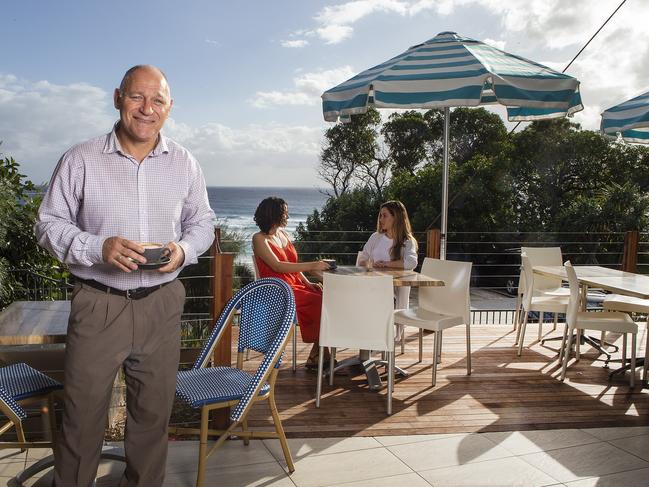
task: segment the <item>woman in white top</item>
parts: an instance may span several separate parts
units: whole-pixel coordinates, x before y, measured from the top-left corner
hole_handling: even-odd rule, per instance
[[[417,243],[413,235],[406,208],[400,201],[388,201],[381,205],[377,221],[377,230],[370,237],[359,254],[358,265],[379,268],[390,268],[412,270],[417,266]],[[395,308],[400,309],[407,308],[409,304],[410,287],[400,287],[395,290]],[[394,341],[401,341],[403,326],[397,326],[397,333]]]

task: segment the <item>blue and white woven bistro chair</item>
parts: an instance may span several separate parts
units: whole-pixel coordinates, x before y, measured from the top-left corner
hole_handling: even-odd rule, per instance
[[[281,444],[289,472],[295,470],[274,397],[274,388],[284,349],[294,330],[295,302],[293,292],[284,281],[274,278],[261,278],[241,288],[226,305],[200,355],[191,369],[178,372],[176,394],[192,407],[201,409],[201,429],[174,427],[170,428],[170,432],[200,434],[200,439],[197,487],[203,487],[206,459],[231,436],[239,425],[243,431],[236,431],[236,436],[242,437],[246,446],[251,438],[278,438]],[[227,328],[236,310],[240,310],[239,332],[236,368],[223,366],[209,367],[208,364],[215,348]],[[247,415],[253,403],[268,399],[276,431],[249,431],[247,425]],[[231,407],[230,418],[232,424],[225,430],[209,429],[208,421],[210,410]],[[242,370],[244,354],[249,348],[264,355],[257,370],[253,374]],[[215,444],[208,449],[208,436],[219,436]]]
[[[0,368],[0,410],[8,420],[0,428],[0,435],[5,433],[14,427],[16,434],[17,441],[0,441],[0,449],[13,448],[19,448],[23,450],[31,448],[53,448],[56,426],[54,407],[53,392],[62,388],[63,385],[24,363],[17,363]],[[23,422],[28,416],[25,406],[29,406],[38,403],[42,405],[41,413],[48,413],[50,424],[50,439],[43,441],[27,441],[24,433]]]

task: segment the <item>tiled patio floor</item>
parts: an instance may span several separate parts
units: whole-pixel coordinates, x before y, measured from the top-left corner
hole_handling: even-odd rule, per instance
[[[297,471],[289,476],[286,472],[281,450],[276,440],[252,441],[247,448],[239,441],[229,441],[209,461],[206,478],[206,486],[270,486],[305,487],[328,486],[366,487],[381,485],[392,487],[461,486],[539,486],[564,485],[573,487],[638,486],[649,485],[649,427],[621,427],[617,428],[576,429],[468,434],[300,439],[289,440]],[[171,442],[165,487],[189,487],[194,485],[198,443],[191,441]],[[47,452],[33,450],[28,453],[0,452],[0,479],[3,483]],[[123,466],[119,464],[106,464],[101,466],[99,486],[112,486],[117,484]],[[29,481],[28,486],[50,486],[51,475],[47,473],[43,477]]]

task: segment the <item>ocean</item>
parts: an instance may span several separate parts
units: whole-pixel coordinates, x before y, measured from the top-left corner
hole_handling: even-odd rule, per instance
[[[328,197],[319,188],[271,187],[212,187],[207,187],[209,202],[219,221],[225,223],[229,229],[239,231],[245,235],[247,242],[244,255],[240,256],[241,261],[250,262],[252,257],[250,238],[258,229],[252,217],[259,203],[265,198],[271,196],[281,197],[287,202],[289,209],[289,217],[286,229],[291,236],[299,223],[305,222],[308,215],[312,214],[314,209],[320,210]]]

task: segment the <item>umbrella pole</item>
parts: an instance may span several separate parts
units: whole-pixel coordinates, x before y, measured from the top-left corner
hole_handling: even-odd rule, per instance
[[[443,171],[442,204],[441,229],[440,254],[440,259],[445,260],[446,258],[447,232],[448,200],[449,159],[449,131],[450,111],[450,107],[444,107],[443,149]]]

